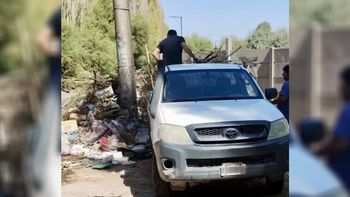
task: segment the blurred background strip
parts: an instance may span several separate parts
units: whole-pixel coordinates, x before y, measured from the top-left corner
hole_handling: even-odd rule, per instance
[[[290,0],[290,48],[291,82],[291,122],[295,129],[296,136],[300,138],[303,146],[315,160],[304,165],[297,165],[304,159],[299,155],[293,155],[295,145],[290,146],[290,168],[291,174],[298,174],[298,172],[306,172],[300,177],[290,176],[290,196],[300,196],[300,194],[307,194],[311,191],[322,191],[321,187],[315,190],[311,185],[305,185],[300,182],[309,177],[313,177],[313,172],[318,174],[316,178],[310,178],[311,182],[315,183],[322,179],[321,183],[327,183],[334,186],[331,190],[318,193],[318,196],[349,196],[350,186],[350,109],[349,104],[350,78],[349,74],[350,66],[350,18],[349,14],[350,8],[350,2],[346,0],[306,0],[302,2],[294,0]]]
[[[28,138],[32,135],[34,128],[38,127],[42,109],[42,104],[44,100],[44,92],[43,90],[47,74],[47,67],[44,56],[36,49],[36,45],[37,33],[45,24],[48,18],[55,8],[55,2],[48,0],[44,1],[40,0],[1,0],[0,7],[0,109],[0,196],[29,196],[31,185],[27,180],[27,173],[32,170],[23,168],[28,164],[29,147],[28,146]]]

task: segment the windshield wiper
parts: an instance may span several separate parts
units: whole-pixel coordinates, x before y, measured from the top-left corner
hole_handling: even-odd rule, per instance
[[[179,102],[192,101],[196,101],[196,99],[171,99],[166,101],[171,102]]]
[[[168,100],[168,102],[178,102],[193,101],[203,101],[218,100],[236,100],[241,98],[236,97],[228,96],[226,97],[210,97],[198,98],[194,98],[180,99],[176,99]]]
[[[241,99],[239,97],[225,96],[223,97],[214,97],[208,98],[205,100],[234,100]]]

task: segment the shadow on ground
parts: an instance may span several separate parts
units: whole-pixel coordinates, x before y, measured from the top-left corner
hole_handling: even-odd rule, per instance
[[[286,185],[281,194],[275,195],[268,195],[264,194],[264,181],[260,179],[252,179],[243,181],[215,182],[203,185],[200,185],[190,188],[183,192],[178,192],[176,196],[186,197],[201,196],[217,196],[224,197],[239,196],[246,197],[253,196],[251,197],[264,196],[288,196],[288,177],[286,177]],[[155,196],[153,191],[152,176],[152,163],[151,158],[147,160],[139,161],[133,169],[125,174],[124,180],[124,184],[130,188],[131,192],[134,197],[151,197]],[[124,168],[125,171],[129,170]]]

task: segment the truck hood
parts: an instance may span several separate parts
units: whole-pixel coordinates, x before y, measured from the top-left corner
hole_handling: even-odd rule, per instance
[[[219,122],[236,121],[251,121],[262,120],[271,122],[280,119],[284,117],[279,110],[269,102],[263,99],[245,99],[243,100],[227,100],[205,101],[199,101],[166,103],[162,103],[160,107],[165,123],[174,125],[185,126],[192,124],[211,123]]]

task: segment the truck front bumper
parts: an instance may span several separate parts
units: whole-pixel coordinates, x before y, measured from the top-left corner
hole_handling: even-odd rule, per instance
[[[289,135],[281,138],[252,143],[223,145],[201,145],[197,144],[191,145],[180,145],[166,144],[160,141],[152,145],[153,146],[157,162],[158,170],[160,175],[163,180],[168,182],[179,181],[198,181],[235,179],[259,177],[281,177],[284,173],[288,171],[288,161]],[[223,164],[244,164],[244,172],[231,174],[227,175],[223,175]],[[164,161],[172,161],[174,166],[170,169],[164,167]]]

